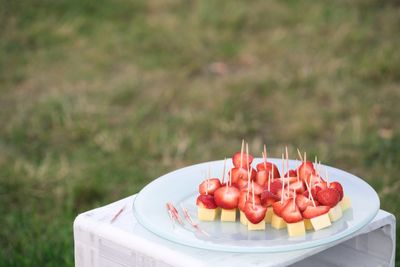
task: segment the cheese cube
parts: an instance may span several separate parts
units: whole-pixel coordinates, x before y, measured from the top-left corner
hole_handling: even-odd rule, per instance
[[[305,228],[308,232],[308,230],[312,230],[313,228],[312,224],[311,223],[310,219],[304,219],[304,222]]]
[[[216,220],[218,213],[218,208],[214,209],[209,209],[201,207],[198,207],[198,219],[204,221],[212,221]]]
[[[221,209],[221,221],[230,222],[235,222],[236,220],[236,209]]]
[[[248,221],[248,225],[247,223],[248,229],[249,231],[258,230],[265,230],[265,222],[263,219],[262,221],[256,224],[251,223],[253,222]]]
[[[286,227],[286,222],[280,217],[274,213],[273,214],[271,220],[271,226],[276,229],[282,229]]]
[[[342,209],[342,211],[344,211],[349,208],[351,207],[351,201],[349,197],[346,196],[345,195],[339,203]]]
[[[303,220],[300,221],[295,223],[287,223],[287,227],[288,233],[290,237],[297,236],[301,236],[305,235],[306,231],[305,229],[305,225]]]
[[[264,219],[266,223],[271,223],[273,213],[273,209],[272,207],[268,207],[266,212],[265,219]]]
[[[314,218],[310,219],[312,225],[315,231],[317,231],[326,227],[328,227],[332,224],[331,223],[328,213],[321,215]]]
[[[248,221],[248,220],[244,212],[242,211],[240,211],[240,221],[243,225],[247,225]]]
[[[342,216],[342,209],[340,205],[338,204],[334,207],[333,207],[330,209],[328,214],[331,222],[333,222],[339,220]]]

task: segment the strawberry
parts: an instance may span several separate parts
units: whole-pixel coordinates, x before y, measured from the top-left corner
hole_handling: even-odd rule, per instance
[[[217,206],[215,202],[214,197],[211,195],[199,195],[196,200],[196,205],[200,207],[209,209],[213,209],[217,208]]]
[[[207,183],[208,185],[208,194],[213,195],[216,189],[217,189],[222,186],[221,185],[220,180],[217,178],[211,178],[202,182],[199,186],[199,193],[202,195],[206,195],[207,193]]]
[[[281,217],[281,215],[282,211],[285,206],[287,202],[287,199],[285,202],[284,200],[282,204],[281,201],[276,201],[278,202],[273,203],[273,205],[272,205],[274,213],[278,216]]]
[[[297,177],[297,171],[293,169],[291,170],[290,170],[286,173],[285,173],[284,177]]]
[[[267,184],[268,180],[268,173],[264,170],[262,170],[257,172],[255,180],[257,184],[261,185],[259,186],[265,186],[263,185]]]
[[[311,206],[307,206],[307,207],[303,213],[303,217],[306,219],[311,219],[327,213],[328,211],[329,213],[330,207],[328,206],[315,206],[317,207]]]
[[[245,212],[246,217],[251,223],[256,224],[264,220],[266,212],[267,209],[264,207],[258,204],[254,204],[253,206],[253,203],[249,201],[247,201],[245,205],[244,214]]]
[[[240,194],[238,204],[238,208],[242,211],[244,211],[246,202],[250,201],[252,204],[252,197],[251,193],[247,194],[247,191],[241,191]],[[254,199],[255,204],[260,204],[261,202],[259,197],[257,196],[255,196]]]
[[[311,189],[311,192],[314,199],[317,199],[317,195],[319,191],[327,188],[327,183],[325,182],[319,182],[315,184],[314,183]]]
[[[282,188],[282,184],[280,180],[273,180],[275,181],[271,182],[270,186],[270,190],[273,194],[277,194],[277,192],[280,192]]]
[[[260,195],[264,190],[264,188],[256,183],[254,183],[254,191],[255,195]],[[247,181],[245,182],[243,187],[239,188],[242,191],[246,191],[248,190],[247,183],[248,185]],[[250,193],[252,192],[251,183],[250,185]]]
[[[295,223],[300,221],[303,219],[302,215],[293,198],[292,198],[290,199],[289,199],[283,209],[282,208],[281,216],[284,220],[285,222],[290,223]]]
[[[329,186],[331,188],[336,189],[339,193],[340,197],[339,201],[341,201],[343,198],[344,194],[342,185],[339,182],[335,181],[333,182],[331,182]]]
[[[248,174],[247,169],[243,168],[233,168],[230,170],[232,173],[232,183],[236,183],[237,184],[240,179],[242,179],[246,181],[248,180]],[[251,167],[250,179],[253,180],[255,179],[256,175],[256,171],[252,168]],[[229,176],[229,173],[228,174]]]
[[[245,153],[242,154],[242,156],[240,151],[238,152],[237,152],[232,156],[232,160],[235,167],[238,168],[242,167],[243,168],[247,168],[247,166],[250,166],[254,158],[251,154],[248,154],[248,161],[247,158],[247,154]]]
[[[284,177],[286,178],[281,178],[284,182],[286,184],[290,183],[297,182],[297,177]]]
[[[303,195],[297,195],[296,198],[296,204],[301,212],[303,212],[308,206],[312,206],[313,204],[311,200],[307,197]]]
[[[220,207],[226,209],[233,209],[237,207],[240,194],[240,191],[236,187],[230,186],[219,187],[214,193],[214,196],[216,204]]]
[[[274,173],[271,173],[271,177],[273,176],[274,180],[276,178],[280,178],[280,174],[278,169],[276,165],[270,162],[265,162],[265,165],[264,162],[262,162],[256,165],[257,171],[268,171],[266,172],[268,178],[270,172],[272,172]]]
[[[317,194],[317,199],[322,205],[327,206],[333,207],[339,202],[340,196],[339,192],[335,189],[331,188],[327,188],[325,189],[321,189]]]
[[[273,206],[271,205],[274,203],[280,200],[280,198],[278,196],[267,190],[264,190],[261,195],[261,204],[265,207]]]
[[[312,162],[311,161],[307,161],[305,162],[304,162],[298,167],[299,171],[299,175],[302,180],[308,179],[309,176],[313,174],[315,174],[315,170]]]
[[[289,185],[289,187],[290,191],[294,191],[295,189],[296,193],[301,194],[305,191],[305,186],[303,181],[301,180],[294,182]]]

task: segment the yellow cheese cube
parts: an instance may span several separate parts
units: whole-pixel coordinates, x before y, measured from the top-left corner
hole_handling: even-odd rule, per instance
[[[218,208],[214,209],[209,209],[201,207],[198,207],[198,219],[204,221],[212,221],[216,220],[218,213]]]
[[[221,221],[230,222],[235,222],[236,220],[236,209],[221,209]]]
[[[328,213],[321,215],[314,218],[310,219],[312,225],[315,231],[317,231],[326,227],[328,227],[332,224],[331,223]]]
[[[331,208],[328,214],[331,222],[333,222],[339,220],[342,216],[342,209],[340,205],[338,203],[336,206]]]
[[[295,223],[287,223],[287,228],[289,236],[293,237],[294,236],[301,236],[305,235],[306,231],[305,229],[305,225],[303,220],[300,221]]]
[[[265,222],[263,219],[262,221],[256,224],[251,223],[253,222],[248,221],[248,225],[247,223],[248,229],[249,231],[258,230],[265,230]]]
[[[242,211],[240,211],[240,221],[243,225],[247,225],[248,221],[247,217],[246,217],[244,212]]]
[[[349,197],[345,196],[344,196],[342,200],[339,203],[342,209],[342,211],[344,211],[349,208],[351,207],[351,201]]]
[[[304,222],[305,228],[308,232],[308,230],[312,230],[313,228],[312,224],[311,223],[310,219],[304,219]]]
[[[265,219],[264,219],[266,223],[271,223],[273,213],[273,209],[272,207],[268,207],[266,212]]]
[[[274,213],[273,214],[271,220],[271,226],[276,229],[282,229],[286,227],[286,222],[280,217]]]

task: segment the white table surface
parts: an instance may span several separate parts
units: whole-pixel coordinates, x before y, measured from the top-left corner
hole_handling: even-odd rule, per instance
[[[373,262],[374,258],[369,259],[365,266],[394,266],[396,236],[395,231],[395,217],[391,214],[381,210],[370,224],[347,238],[325,246],[282,253],[253,253],[249,254],[213,251],[193,248],[174,243],[153,234],[139,224],[132,213],[132,206],[135,196],[131,196],[110,204],[78,215],[74,223],[75,257],[75,263],[77,267],[107,266],[287,266],[308,258],[316,254],[320,257],[332,257],[329,247],[338,251],[334,253],[342,253],[341,249],[346,250],[346,246],[357,248],[358,252],[376,254],[376,264]],[[355,239],[354,237],[379,229],[380,233],[378,239],[381,244],[375,244],[371,241],[373,235]],[[122,207],[125,207],[122,213],[112,223],[111,220]],[[360,255],[351,260],[356,264],[360,264],[356,261],[368,258]],[[349,245],[341,246],[336,246],[351,238]],[[337,262],[340,267],[340,256]],[[325,256],[321,251],[327,251]],[[316,256],[313,262],[319,260]]]

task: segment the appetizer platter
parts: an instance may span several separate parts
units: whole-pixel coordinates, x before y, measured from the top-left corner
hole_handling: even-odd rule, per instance
[[[237,252],[281,252],[318,246],[337,241],[350,235],[370,222],[379,210],[379,199],[375,191],[361,179],[344,171],[321,164],[316,157],[313,162],[307,160],[307,154],[297,150],[297,160],[290,160],[287,147],[279,159],[268,157],[266,147],[261,151],[261,158],[255,158],[248,150],[243,141],[241,149],[228,159],[193,165],[167,174],[155,180],[144,188],[137,196],[133,206],[133,211],[139,222],[150,231],[166,239],[184,245],[211,250]]]

